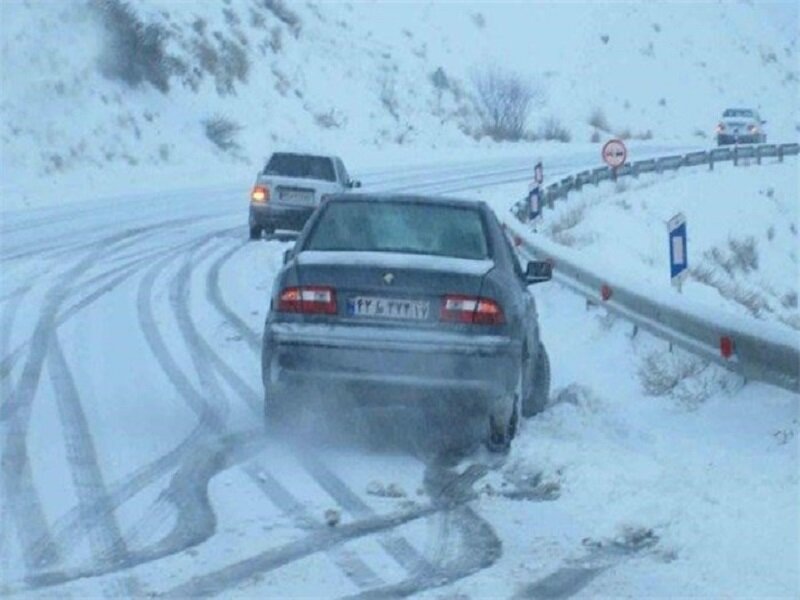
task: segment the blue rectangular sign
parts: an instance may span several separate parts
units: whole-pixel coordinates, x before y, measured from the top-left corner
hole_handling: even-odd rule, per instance
[[[687,230],[686,219],[681,213],[670,219],[668,224],[669,238],[670,272],[673,283],[680,279],[688,267],[687,238]]]

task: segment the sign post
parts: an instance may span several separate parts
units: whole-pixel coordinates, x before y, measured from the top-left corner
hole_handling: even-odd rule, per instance
[[[542,201],[541,186],[543,179],[543,166],[541,160],[534,166],[534,179],[529,186],[529,192],[527,197],[528,213],[527,218],[528,222],[536,223],[540,219],[542,211],[541,201]]]
[[[677,289],[679,293],[681,292],[682,284],[686,276],[688,265],[687,242],[687,229],[686,218],[682,213],[678,213],[668,221],[669,252],[670,258],[670,268],[671,282]]]
[[[614,180],[616,181],[617,169],[623,165],[627,158],[627,150],[625,144],[620,139],[612,139],[605,143],[602,149],[601,155],[604,161],[612,170]]]
[[[537,186],[542,184],[543,180],[543,166],[541,160],[535,165],[534,172],[534,180]]]

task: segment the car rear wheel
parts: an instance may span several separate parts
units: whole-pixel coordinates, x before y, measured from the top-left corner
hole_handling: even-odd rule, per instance
[[[261,238],[262,232],[262,228],[257,226],[253,227],[250,227],[249,232],[249,238],[252,240],[257,240]]]
[[[537,355],[535,368],[532,380],[523,393],[522,415],[525,417],[531,417],[543,411],[548,402],[551,376],[549,356],[544,345],[541,344]]]

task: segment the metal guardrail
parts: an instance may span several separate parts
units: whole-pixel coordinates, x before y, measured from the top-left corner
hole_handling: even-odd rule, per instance
[[[626,280],[624,273],[612,274],[606,269],[592,268],[579,253],[538,236],[534,238],[520,217],[527,213],[526,200],[521,200],[512,210],[517,219],[506,221],[506,226],[514,233],[515,241],[529,254],[554,262],[554,278],[578,293],[653,334],[706,359],[717,363],[748,378],[773,384],[800,394],[800,333],[788,328],[750,318],[725,314],[682,297],[654,298],[650,287],[637,281]],[[800,154],[800,145],[795,143],[749,147],[719,148],[708,151],[639,161],[617,170],[615,175],[610,168],[592,169],[566,178],[545,188],[543,205],[552,208],[553,202],[588,182],[596,185],[603,180],[637,175],[643,172],[675,170],[682,167],[707,164],[712,169],[715,162],[745,158],[777,157],[782,161],[783,157]],[[733,349],[733,354],[726,356],[725,347]]]
[[[732,161],[736,165],[740,159],[755,159],[759,165],[763,158],[774,157],[781,161],[787,156],[795,156],[800,154],[800,144],[796,143],[745,145],[715,148],[707,151],[693,152],[682,155],[674,155],[647,159],[626,164],[615,170],[610,167],[601,167],[580,172],[545,187],[542,192],[542,205],[552,209],[556,201],[562,198],[566,199],[570,192],[579,190],[587,184],[598,185],[601,181],[616,180],[625,177],[636,177],[645,173],[661,173],[687,167],[706,165],[712,171],[716,163]],[[524,198],[518,202],[512,211],[522,221],[526,207]]]

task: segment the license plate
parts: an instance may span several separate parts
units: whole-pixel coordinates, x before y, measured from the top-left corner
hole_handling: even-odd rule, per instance
[[[422,301],[373,297],[352,297],[347,300],[347,314],[351,316],[401,319],[406,320],[424,320],[428,319],[431,304],[427,301]]]
[[[295,202],[297,203],[310,204],[314,202],[314,196],[313,192],[308,192],[296,190],[282,190],[280,197],[282,201]]]

